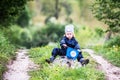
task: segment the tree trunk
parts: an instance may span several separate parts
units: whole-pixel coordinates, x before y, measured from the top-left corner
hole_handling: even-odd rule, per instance
[[[58,19],[59,15],[59,9],[58,8],[59,0],[56,0],[55,5],[55,18]]]

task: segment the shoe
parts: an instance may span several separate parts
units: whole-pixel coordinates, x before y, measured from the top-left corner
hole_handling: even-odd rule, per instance
[[[71,63],[68,61],[67,60],[68,67],[71,67]]]
[[[81,62],[82,66],[87,65],[89,63],[89,59],[86,59]]]
[[[50,59],[46,59],[45,61],[50,64],[50,62],[51,64]]]
[[[50,59],[46,59],[45,61],[50,64],[51,63],[54,61],[55,57],[52,56]]]

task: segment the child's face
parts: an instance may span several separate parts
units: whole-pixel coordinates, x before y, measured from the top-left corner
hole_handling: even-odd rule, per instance
[[[65,35],[68,39],[71,39],[73,37],[73,33],[71,32],[66,32]]]

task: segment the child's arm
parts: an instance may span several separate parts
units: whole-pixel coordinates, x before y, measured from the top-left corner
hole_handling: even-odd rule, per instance
[[[69,47],[66,45],[65,38],[66,37],[63,37],[60,42],[60,46],[63,48]]]
[[[80,47],[77,41],[75,39],[75,45],[74,49],[77,49],[77,51],[81,52]]]
[[[75,50],[76,48],[78,52],[81,52],[79,44],[78,44],[75,46]]]
[[[76,49],[80,49],[80,47],[78,43],[77,43],[74,48]]]

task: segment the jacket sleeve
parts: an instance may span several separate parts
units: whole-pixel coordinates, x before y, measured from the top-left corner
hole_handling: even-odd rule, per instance
[[[60,46],[63,47],[63,44],[66,44],[65,39],[65,37],[63,37],[60,42]]]
[[[75,39],[75,47],[73,48],[78,49],[80,50],[80,47],[77,41]]]
[[[76,49],[80,49],[80,47],[78,43],[77,43],[74,48]]]

